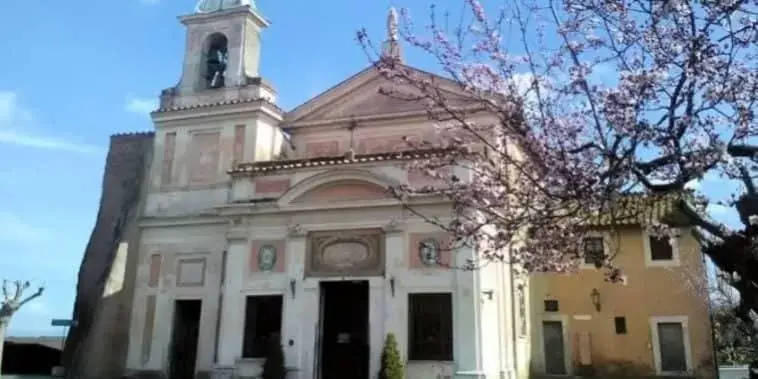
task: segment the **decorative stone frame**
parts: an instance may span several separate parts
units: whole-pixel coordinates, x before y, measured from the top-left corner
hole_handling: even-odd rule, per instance
[[[338,277],[383,276],[385,269],[385,237],[382,228],[367,229],[344,231],[321,231],[309,233],[306,248],[305,277]],[[366,248],[366,257],[361,261],[356,262],[355,266],[347,269],[331,266],[323,260],[323,250],[342,243],[352,243],[362,245]]]
[[[612,252],[612,248],[617,247],[618,244],[614,244],[612,233],[608,231],[589,231],[583,238],[601,238],[603,243],[603,253],[605,257],[610,257]],[[585,270],[597,270],[597,268],[594,264],[590,263],[586,263],[585,257],[584,244],[584,239],[583,239],[580,246],[581,254],[580,269]]]
[[[675,237],[670,239],[670,242],[672,250],[672,259],[668,260],[652,260],[652,253],[650,241],[650,235],[647,231],[643,229],[642,233],[645,264],[646,267],[678,267],[681,265],[680,246],[682,233],[682,229],[674,228]]]
[[[177,259],[176,266],[176,287],[204,287],[205,285],[207,270],[207,258],[181,258]],[[201,274],[199,281],[195,282],[186,282],[182,276],[183,271],[183,265],[200,265]]]
[[[537,365],[542,373],[545,373],[546,369],[546,355],[544,343],[543,321],[553,321],[560,322],[562,326],[564,353],[564,366],[566,370],[566,375],[559,375],[562,376],[571,376],[574,372],[572,363],[573,357],[572,334],[569,329],[569,316],[564,314],[543,314],[539,319],[539,323],[536,330],[540,347]]]
[[[651,334],[652,350],[656,372],[659,375],[666,375],[677,376],[688,375],[693,372],[693,364],[691,343],[688,325],[688,316],[654,316],[650,318],[650,330]],[[686,372],[675,372],[663,371],[661,367],[661,362],[660,341],[658,331],[658,323],[678,323],[682,326],[683,343],[685,352]]]

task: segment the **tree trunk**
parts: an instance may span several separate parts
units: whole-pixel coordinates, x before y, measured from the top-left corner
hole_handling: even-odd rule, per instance
[[[8,325],[8,322],[4,320],[0,320],[0,379],[2,376],[2,372],[3,350],[3,346],[4,348],[6,330]]]

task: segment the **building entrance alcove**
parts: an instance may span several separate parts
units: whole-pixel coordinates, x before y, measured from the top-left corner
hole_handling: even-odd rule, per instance
[[[170,373],[169,377],[172,379],[179,379],[194,378],[196,371],[195,363],[197,356],[197,350],[199,339],[199,330],[202,300],[175,300],[174,317],[170,355]]]
[[[369,379],[369,355],[370,351],[369,332],[369,288],[368,281],[327,281],[320,284],[321,301],[320,312],[321,318],[320,379],[338,379],[342,378],[363,379]]]

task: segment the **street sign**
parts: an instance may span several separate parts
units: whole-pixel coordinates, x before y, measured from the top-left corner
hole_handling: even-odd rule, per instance
[[[53,326],[69,327],[76,324],[73,320],[65,319],[52,319],[51,324]]]

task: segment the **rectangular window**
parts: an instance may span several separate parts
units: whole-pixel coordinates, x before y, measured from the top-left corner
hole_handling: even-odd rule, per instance
[[[558,312],[559,310],[559,304],[558,300],[545,300],[544,303],[544,311],[547,312]]]
[[[270,341],[279,341],[282,321],[282,306],[283,300],[281,295],[268,295],[264,296],[248,296],[246,299],[245,319],[243,341],[242,358],[260,358],[265,357],[266,350]]]
[[[596,265],[604,260],[605,256],[604,245],[604,241],[602,237],[588,237],[583,240],[584,263],[590,265]]]
[[[408,333],[409,339],[409,347],[408,360],[443,361],[453,361],[453,337],[452,314],[452,295],[448,293],[418,293],[409,295],[409,329]]]
[[[658,335],[660,362],[660,368],[661,372],[687,372],[687,365],[683,325],[679,322],[658,322],[656,326]]]
[[[651,236],[649,237],[651,260],[654,261],[662,261],[673,260],[674,256],[673,252],[673,248],[668,237],[658,237]]]
[[[626,334],[627,332],[627,328],[626,321],[625,317],[615,317],[614,321],[616,334]]]

